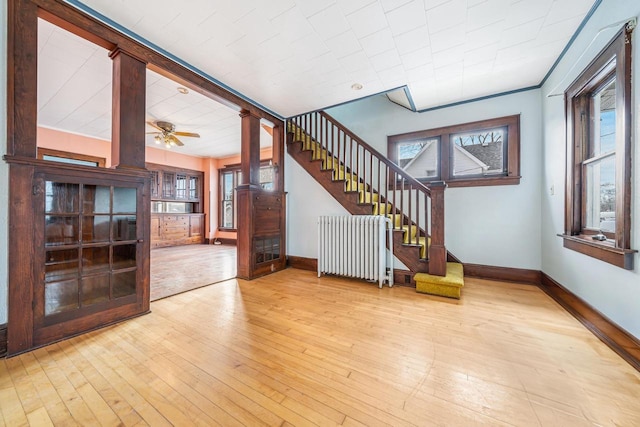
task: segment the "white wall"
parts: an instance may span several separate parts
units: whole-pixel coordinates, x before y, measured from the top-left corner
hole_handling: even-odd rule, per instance
[[[317,217],[323,215],[348,215],[347,211],[313,178],[293,159],[287,154],[285,158],[285,188],[288,193],[287,202],[287,254],[310,258],[317,258],[317,247],[318,243],[317,228]]]
[[[640,3],[636,0],[604,0],[542,89],[543,119],[543,174],[542,211],[542,270],[633,335],[640,338],[640,288],[639,259],[637,254],[634,259],[635,271],[626,271],[598,260],[564,248],[562,239],[556,235],[564,230],[564,193],[566,145],[563,96],[547,96],[563,92],[616,33],[620,26],[599,31],[606,26],[640,14]],[[633,249],[640,249],[640,175],[638,171],[640,164],[640,144],[637,139],[640,134],[640,80],[637,73],[640,68],[640,27],[633,32],[632,49],[632,92],[632,145],[632,232],[631,241]],[[550,194],[551,185],[555,187],[555,195]]]
[[[7,285],[8,279],[7,263],[8,237],[8,167],[7,163],[0,159],[0,324],[7,323],[8,289]],[[6,48],[7,42],[7,3],[5,0],[0,7],[0,22],[3,23],[0,33],[0,146],[0,157],[6,153],[6,125],[7,121],[6,110],[6,68],[7,64],[6,60],[7,54]]]
[[[448,188],[445,193],[446,231],[446,243],[449,250],[463,262],[540,270],[541,265],[540,256],[540,210],[541,110],[539,90],[525,92],[425,113],[414,113],[396,105],[379,96],[331,109],[329,113],[382,153],[387,154],[387,136],[401,133],[521,113],[521,171],[523,178],[520,185],[460,188]],[[299,232],[303,231],[310,236],[315,230],[315,219],[318,215],[336,212],[340,206],[290,157],[287,166],[287,188],[290,208],[288,218],[290,239],[299,239]],[[291,241],[288,254],[316,258],[315,236],[311,236],[312,244],[307,245]]]

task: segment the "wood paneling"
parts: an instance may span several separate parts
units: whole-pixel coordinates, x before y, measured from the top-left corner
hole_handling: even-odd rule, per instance
[[[1,326],[0,324],[0,357],[2,357],[6,355],[7,351],[7,326],[6,324],[2,324]]]
[[[540,287],[540,288],[571,314],[596,336],[637,370],[640,371],[640,341],[635,338],[619,327],[586,302],[568,290],[552,278],[543,272]]]
[[[293,268],[311,271],[317,271],[317,258],[309,258],[289,255],[287,258],[287,265]]]
[[[145,169],[145,143],[146,85],[146,63],[119,48],[109,53],[113,63],[112,106],[112,115],[111,166],[118,168],[132,168]]]
[[[38,252],[37,244],[34,240],[34,221],[30,220],[35,210],[33,202],[33,191],[34,167],[20,164],[10,164],[9,183],[9,232],[8,247],[12,249],[8,254],[8,275],[9,279],[8,288],[8,324],[12,325],[8,330],[8,350],[10,354],[25,351],[33,346],[33,330],[34,326],[32,313],[34,297],[34,285],[37,281],[36,268],[33,263],[24,261],[32,259],[34,254]]]
[[[286,268],[286,252],[285,193],[274,191],[265,191],[260,188],[250,185],[240,185],[237,189],[238,221],[238,239],[237,243],[238,253],[238,277],[250,280],[256,277]]]
[[[494,280],[506,281],[538,285],[541,280],[541,271],[535,270],[503,267],[475,264],[463,263],[465,277],[469,277],[484,278]]]
[[[640,374],[602,344],[536,287],[469,278],[462,301],[452,301],[420,294],[406,287],[380,288],[364,281],[335,278],[292,268],[251,281],[231,280],[152,303],[152,314],[52,345],[18,357],[0,360],[1,411],[5,425],[24,425],[46,419],[57,425],[299,425],[418,425],[627,425],[640,425]]]

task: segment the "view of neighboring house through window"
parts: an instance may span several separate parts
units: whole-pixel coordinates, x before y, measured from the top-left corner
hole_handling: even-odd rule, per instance
[[[584,70],[565,92],[567,123],[567,192],[566,196],[564,246],[577,251],[627,269],[633,268],[633,251],[630,247],[631,207],[631,172],[630,167],[631,145],[631,35],[624,28]]]
[[[452,144],[453,176],[459,177],[499,175],[505,173],[505,154],[507,135],[506,128],[494,128],[496,129],[485,130],[477,132],[456,134],[451,135]]]
[[[239,184],[242,183],[242,174],[240,170],[240,165],[230,165],[225,168],[220,170],[220,190],[219,195],[220,205],[220,212],[219,229],[226,230],[235,230],[237,227],[237,212],[236,189]],[[274,186],[274,168],[270,163],[262,162],[260,169],[260,185],[265,190],[273,190]]]
[[[390,136],[388,140],[388,154],[390,159],[415,178],[422,181],[445,181],[451,186],[501,185],[519,183],[519,116],[510,116],[477,122]]]

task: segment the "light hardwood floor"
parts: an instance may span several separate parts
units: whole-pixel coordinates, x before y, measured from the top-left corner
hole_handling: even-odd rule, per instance
[[[154,249],[151,251],[150,288],[151,302],[156,300],[218,282],[237,277],[237,247],[229,245],[185,245],[181,246]]]
[[[360,281],[325,277],[318,279],[313,272],[290,269],[251,282],[231,280],[154,302],[151,314],[0,362],[0,425],[193,425],[343,425],[347,426],[512,425],[537,426],[640,425],[640,375],[536,287],[523,285],[467,279],[461,302],[422,295],[407,287],[382,288]]]

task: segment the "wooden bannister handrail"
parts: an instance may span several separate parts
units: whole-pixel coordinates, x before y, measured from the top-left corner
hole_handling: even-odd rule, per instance
[[[422,191],[430,195],[430,189],[400,168],[399,166],[385,157],[379,157],[380,161],[386,164],[388,167],[399,175],[405,178],[408,182],[417,187]],[[318,113],[323,116],[346,134],[348,135],[360,145],[370,152],[377,152],[377,150],[364,141],[359,137],[338,121],[323,110]]]

